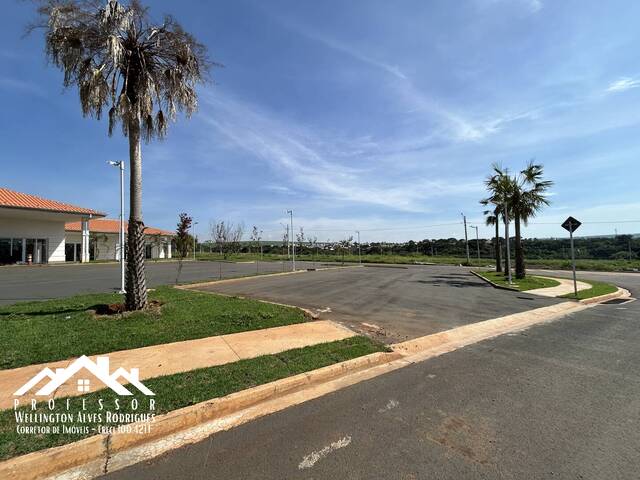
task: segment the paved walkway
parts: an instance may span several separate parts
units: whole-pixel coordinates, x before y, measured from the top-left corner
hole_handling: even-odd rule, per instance
[[[134,368],[138,368],[140,380],[224,364],[268,354],[273,354],[292,349],[348,338],[356,333],[332,321],[316,321],[298,324],[172,343],[102,354],[109,357],[109,372],[115,372],[120,366],[128,371]],[[65,368],[76,359],[70,359],[45,364],[33,365],[7,370],[0,370],[0,409],[13,407],[14,392],[47,367],[53,371],[57,368]],[[51,397],[59,398],[87,393],[78,391],[78,379],[90,378],[90,391],[104,389],[105,385],[92,375],[78,373],[60,386]],[[33,398],[44,400],[50,397],[31,395],[46,383],[44,379],[28,393],[24,395],[23,403]],[[89,357],[94,361],[98,355]]]
[[[542,278],[546,278],[560,282],[560,285],[553,287],[541,288],[537,289],[527,290],[527,293],[549,297],[556,297],[568,294],[574,293],[574,289],[573,280],[553,277],[539,277]],[[578,281],[577,286],[577,291],[586,290],[592,288],[590,284]]]

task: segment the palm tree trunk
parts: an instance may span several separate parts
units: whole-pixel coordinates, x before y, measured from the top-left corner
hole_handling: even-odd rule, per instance
[[[504,260],[503,269],[505,277],[508,276],[509,259],[507,253],[508,252],[507,245],[511,246],[509,242],[510,240],[507,236],[506,221],[505,224],[505,231]]]
[[[502,272],[501,255],[501,245],[499,233],[499,220],[500,219],[496,218],[495,225],[495,246],[496,268],[496,272]]]
[[[521,220],[519,214],[516,213],[514,218],[515,228],[515,254],[516,258],[515,273],[516,278],[519,279],[525,278],[525,272],[524,253],[522,245],[521,232]]]
[[[142,174],[140,136],[140,120],[136,118],[130,120],[128,124],[128,131],[130,162],[130,214],[128,226],[126,293],[125,305],[127,310],[139,310],[147,307],[147,295],[144,262],[145,253],[144,224],[142,218]]]

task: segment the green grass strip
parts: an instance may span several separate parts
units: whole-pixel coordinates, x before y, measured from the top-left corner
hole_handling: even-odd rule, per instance
[[[616,292],[619,288],[617,286],[603,282],[579,280],[590,285],[593,286],[589,289],[578,291],[577,297],[572,293],[560,296],[563,298],[570,298],[575,299],[582,300],[612,293]]]
[[[121,301],[121,296],[114,294],[96,294],[75,296],[61,299],[36,302],[20,303],[0,308],[0,369],[8,369],[33,364],[55,361],[79,356],[96,354],[161,344],[305,322],[304,313],[297,309],[250,300],[176,289],[164,286],[150,293],[150,298],[164,303],[159,312],[136,312],[124,316],[96,317],[86,311],[98,304],[107,304]]]
[[[476,271],[477,274],[485,278],[498,285],[511,288],[520,291],[525,291],[534,289],[554,287],[560,285],[560,282],[552,279],[528,275],[523,279],[517,279],[513,276],[513,282],[510,286],[507,279],[504,275],[504,273],[496,272]]]
[[[343,340],[290,350],[274,355],[268,355],[233,363],[145,380],[144,384],[155,393],[156,408],[155,413],[160,414],[259,385],[372,353],[386,351],[386,347],[362,336],[356,336]],[[76,441],[95,434],[95,429],[85,434],[17,434],[16,429],[15,413],[13,409],[0,410],[0,461],[19,455]],[[141,406],[138,411],[145,411],[149,398],[139,393],[130,397],[120,397],[109,389],[75,397],[70,397],[70,413],[76,414],[83,411],[86,414],[99,413],[97,399],[102,399],[105,408],[112,409],[114,400],[120,399],[121,405],[120,413],[133,413],[130,407],[130,399],[137,398]],[[67,412],[64,399],[56,399],[56,411]],[[90,429],[107,423],[104,413],[101,421],[89,422]],[[46,403],[41,403],[35,412],[49,412]],[[17,409],[26,412],[31,412],[30,406]],[[81,405],[84,399],[86,410],[82,411]]]

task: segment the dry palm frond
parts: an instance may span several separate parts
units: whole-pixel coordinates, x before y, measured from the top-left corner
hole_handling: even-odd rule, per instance
[[[155,137],[160,138],[166,134],[168,120],[175,120],[177,111],[182,111],[188,116],[197,109],[196,85],[206,80],[208,70],[212,64],[208,61],[205,47],[199,43],[171,17],[166,17],[161,25],[152,25],[146,9],[136,0],[124,3],[114,0],[103,1],[93,0],[43,0],[39,9],[40,21],[31,28],[43,27],[45,31],[47,57],[64,72],[64,86],[78,86],[83,115],[100,118],[104,108],[109,110],[109,135],[117,123],[122,122],[123,132],[127,136],[129,122],[137,121],[141,124],[146,142]]]

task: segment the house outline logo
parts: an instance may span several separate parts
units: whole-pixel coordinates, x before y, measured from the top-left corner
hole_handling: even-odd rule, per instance
[[[139,368],[133,368],[129,371],[121,367],[109,375],[109,358],[104,356],[96,358],[95,362],[83,354],[66,368],[56,368],[54,373],[49,367],[43,369],[15,392],[13,396],[22,396],[33,388],[45,378],[50,378],[48,382],[34,394],[38,396],[49,396],[58,388],[77,373],[84,369],[91,373],[95,377],[116,393],[123,396],[129,396],[134,395],[117,380],[121,378],[147,396],[156,395],[139,380]],[[88,380],[78,380],[78,390],[84,392],[88,384]]]

